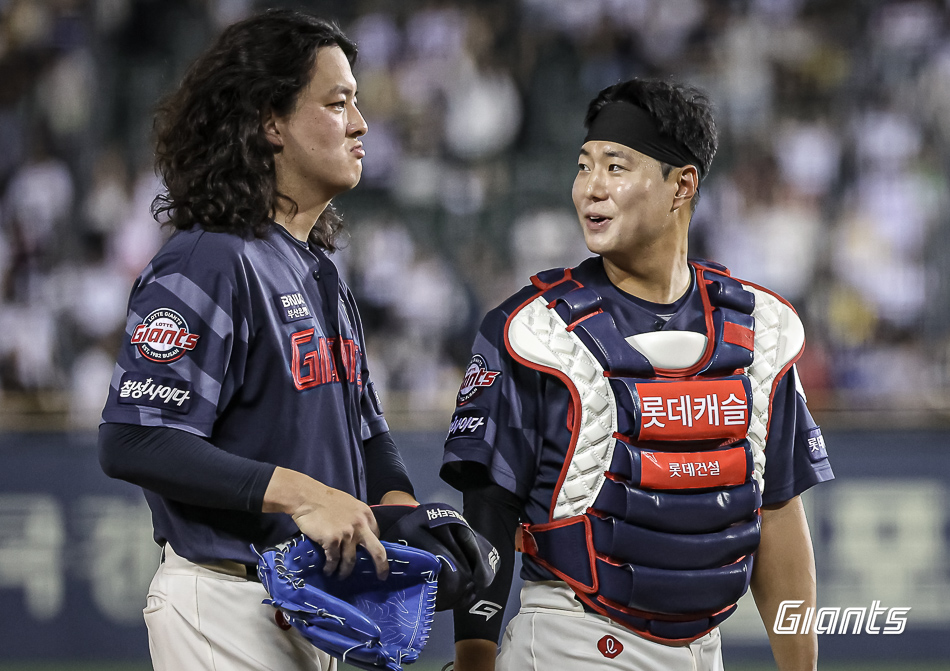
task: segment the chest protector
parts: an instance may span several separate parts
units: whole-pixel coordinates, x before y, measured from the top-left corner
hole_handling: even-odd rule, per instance
[[[571,442],[551,501],[549,521],[522,527],[522,551],[570,585],[582,603],[647,638],[668,643],[694,641],[730,616],[749,585],[754,553],[759,544],[770,406],[776,380],[801,355],[805,333],[793,308],[772,293],[732,278],[724,267],[691,260],[705,313],[706,333],[661,331],[623,337],[612,317],[601,309],[602,297],[572,278],[570,270],[549,270],[531,279],[539,292],[510,315],[505,331],[506,348],[517,362],[560,379],[571,393]]]

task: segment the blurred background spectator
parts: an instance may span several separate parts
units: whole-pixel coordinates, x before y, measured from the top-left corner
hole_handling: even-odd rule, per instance
[[[800,368],[812,407],[824,421],[941,422],[950,410],[950,6],[947,0],[459,0],[260,2],[251,0],[0,0],[0,428],[88,428],[96,426],[124,325],[125,302],[133,279],[166,235],[149,215],[149,204],[161,186],[151,169],[151,108],[222,26],[269,5],[295,5],[335,19],[359,44],[359,100],[370,127],[363,183],[338,201],[352,235],[348,247],[337,256],[364,312],[369,354],[391,423],[398,428],[438,428],[446,425],[474,332],[483,314],[542,268],[576,263],[586,255],[569,196],[586,103],[600,88],[632,75],[677,77],[705,88],[717,106],[722,144],[693,222],[692,253],[728,264],[736,275],[778,289],[804,314],[809,344]]]

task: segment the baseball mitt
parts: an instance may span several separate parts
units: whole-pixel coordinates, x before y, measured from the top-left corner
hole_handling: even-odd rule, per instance
[[[397,544],[385,543],[390,572],[386,580],[379,580],[369,554],[360,546],[357,551],[357,562],[351,575],[344,579],[323,574],[325,555],[321,546],[301,534],[259,553],[258,575],[270,598],[264,601],[281,610],[289,623],[304,635],[313,645],[348,664],[370,670],[401,671],[401,665],[416,661],[427,640],[434,615],[437,579],[442,564],[431,553]]]
[[[430,552],[445,563],[438,577],[437,611],[470,606],[475,600],[476,594],[491,583],[497,571],[499,556],[493,545],[471,527],[458,511],[445,503],[428,503],[416,506],[400,505],[377,505],[372,507],[380,532],[381,540],[403,544]]]

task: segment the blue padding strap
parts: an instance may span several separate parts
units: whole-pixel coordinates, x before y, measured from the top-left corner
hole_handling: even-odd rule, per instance
[[[740,486],[709,492],[676,493],[640,490],[622,482],[606,479],[592,508],[642,527],[673,533],[706,533],[719,531],[733,524],[749,520],[763,502],[755,479]]]
[[[595,291],[586,287],[578,287],[558,298],[556,309],[558,313],[566,323],[570,324],[594,312],[599,309],[603,301],[602,297]]]
[[[681,620],[647,619],[624,612],[601,601],[597,604],[606,610],[609,616],[616,621],[626,624],[636,630],[647,632],[657,637],[672,640],[693,639],[706,633],[721,623],[736,611],[737,606],[734,605],[712,616],[688,620]]]
[[[712,316],[716,341],[713,356],[700,373],[704,375],[728,374],[751,365],[753,360],[753,350],[747,349],[738,345],[723,341],[724,330],[723,323],[727,320],[749,329],[753,328],[755,320],[751,316],[726,308],[718,308],[713,310]]]
[[[667,533],[641,528],[612,517],[602,518],[591,515],[591,521],[594,546],[597,552],[641,566],[655,568],[683,570],[717,568],[730,564],[755,551],[759,543],[760,531],[760,521],[759,517],[744,523],[731,526],[723,531],[701,534]]]
[[[549,563],[570,579],[589,589],[593,589],[593,578],[588,544],[586,516],[578,516],[570,520],[567,524],[539,529],[533,526],[529,528],[530,536],[536,548],[536,552],[529,553]]]
[[[576,325],[573,332],[578,336],[592,354],[596,357],[603,368],[613,376],[623,376],[641,378],[651,378],[655,376],[654,369],[645,356],[627,343],[617,328],[613,319],[608,313],[600,313],[592,316]]]
[[[720,278],[712,281],[706,288],[710,303],[714,306],[721,308],[728,308],[748,315],[752,315],[755,305],[755,295],[744,289],[739,282],[730,278]]]
[[[736,603],[747,590],[751,576],[753,559],[750,554],[741,561],[722,568],[698,570],[668,570],[624,564],[619,565],[598,559],[597,568],[601,596],[629,608],[657,613],[710,615]]]
[[[538,272],[535,277],[543,284],[548,285],[554,284],[563,280],[566,274],[566,268],[554,268]]]

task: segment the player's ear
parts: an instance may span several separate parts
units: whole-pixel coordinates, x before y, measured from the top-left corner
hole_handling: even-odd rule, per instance
[[[262,113],[262,119],[261,123],[265,136],[275,150],[276,151],[283,147],[283,142],[280,130],[280,126],[278,118],[273,109],[269,108]]]
[[[676,168],[674,173],[676,190],[675,189],[671,210],[675,211],[684,205],[689,203],[695,195],[699,184],[699,179],[698,172],[695,166],[690,165],[680,168]]]

